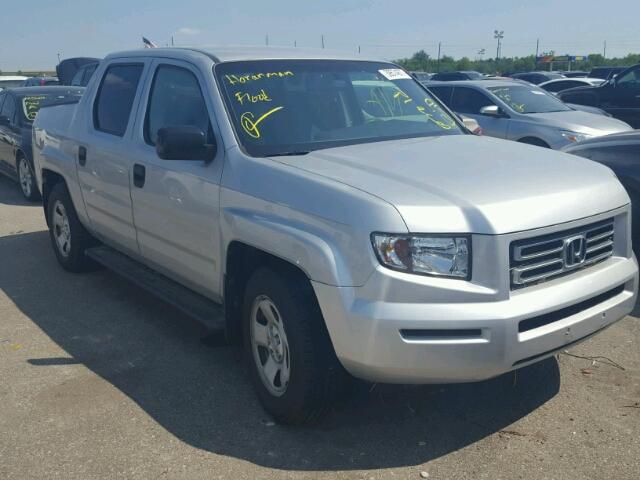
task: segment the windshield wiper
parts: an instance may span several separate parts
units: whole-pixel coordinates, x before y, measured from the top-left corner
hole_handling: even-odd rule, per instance
[[[266,155],[270,157],[287,156],[301,156],[310,153],[309,151],[305,151],[301,150],[299,151],[294,151],[282,152]]]

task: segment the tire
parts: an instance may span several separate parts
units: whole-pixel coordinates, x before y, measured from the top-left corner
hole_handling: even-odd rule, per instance
[[[278,422],[284,424],[302,424],[316,420],[329,409],[345,385],[348,377],[336,356],[314,294],[308,281],[296,275],[283,275],[266,268],[260,268],[249,279],[245,292],[243,307],[243,327],[246,359],[251,373],[252,382],[263,407]],[[271,372],[272,382],[266,375]]]
[[[17,156],[17,166],[18,182],[22,193],[25,199],[31,202],[37,201],[41,199],[41,196],[37,186],[32,162],[22,155]]]
[[[79,220],[68,191],[64,183],[58,183],[53,186],[48,198],[48,210],[47,215],[51,242],[58,261],[65,270],[72,272],[83,272],[96,270],[99,266],[84,254],[86,249],[96,245],[97,241],[88,233]]]

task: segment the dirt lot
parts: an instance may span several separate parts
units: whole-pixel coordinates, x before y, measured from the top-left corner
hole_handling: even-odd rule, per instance
[[[49,244],[41,207],[23,202],[15,184],[0,177],[0,479],[184,478],[193,479],[313,478],[412,479],[427,475],[431,479],[639,479],[640,472],[640,321],[631,316],[570,352],[579,356],[606,356],[620,366],[564,355],[490,381],[467,385],[414,387],[382,386],[359,388],[318,425],[300,429],[275,426],[256,402],[237,348],[210,346],[203,328],[137,288],[106,271],[83,275],[70,275],[58,267]]]

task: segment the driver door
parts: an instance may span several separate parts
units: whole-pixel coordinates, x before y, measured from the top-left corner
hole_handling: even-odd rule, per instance
[[[636,129],[640,128],[640,65],[620,74],[608,85],[603,96],[603,103],[602,107],[614,116],[614,117],[626,122]]]
[[[508,116],[492,116],[480,114],[481,107],[496,105],[487,95],[480,91],[472,88],[456,86],[453,90],[451,102],[451,109],[458,113],[475,119],[483,130],[485,135],[500,138],[506,138],[510,120]]]
[[[186,62],[162,59],[152,63],[152,80],[146,87],[138,116],[136,151],[130,155],[136,159],[130,176],[134,220],[140,252],[144,262],[173,279],[215,300],[219,300],[221,294],[219,212],[220,183],[224,151],[219,135],[214,133],[213,109],[207,93],[213,86],[206,84],[199,71]],[[196,126],[218,145],[216,158],[208,164],[201,160],[163,160],[157,155],[155,145],[159,128],[173,126]]]

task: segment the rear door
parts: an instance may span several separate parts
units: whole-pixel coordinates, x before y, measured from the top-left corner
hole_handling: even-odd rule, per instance
[[[480,108],[497,104],[487,95],[481,91],[472,88],[456,86],[453,91],[451,102],[451,107],[456,113],[463,114],[476,120],[483,130],[485,135],[501,138],[506,138],[510,119],[507,117],[499,117],[480,114]]]
[[[15,98],[11,93],[6,93],[4,101],[0,110],[0,117],[3,117],[3,121],[0,125],[0,168],[4,174],[8,174],[12,176],[16,176],[15,159],[15,153],[20,140],[20,129],[17,125],[17,110],[18,106]]]
[[[136,230],[141,255],[146,263],[170,277],[215,300],[219,300],[221,292],[220,277],[219,189],[224,153],[224,149],[213,118],[212,92],[215,87],[210,79],[205,78],[198,69],[186,62],[165,59],[153,61],[151,80],[144,93],[145,102],[140,105],[134,155],[137,175],[131,189]],[[158,130],[170,126],[188,126],[197,127],[207,134],[209,144],[215,139],[218,146],[216,159],[209,163],[199,160],[164,160],[158,157],[155,146]]]
[[[130,190],[130,174],[133,161],[131,145],[131,133],[133,129],[135,107],[139,99],[139,93],[145,71],[150,61],[138,58],[129,60],[119,59],[111,62],[105,69],[92,105],[92,118],[86,118],[78,128],[86,128],[86,134],[82,137],[76,156],[78,177],[91,226],[96,234],[128,253],[137,254],[138,248],[133,220]]]

